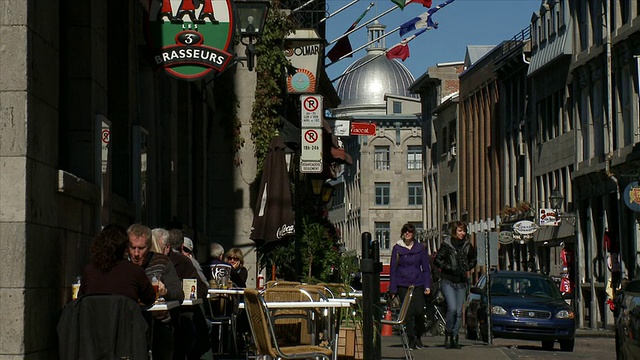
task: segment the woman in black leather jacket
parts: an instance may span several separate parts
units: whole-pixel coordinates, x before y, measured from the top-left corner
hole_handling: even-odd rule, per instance
[[[477,263],[476,250],[469,240],[466,238],[467,232],[467,224],[461,221],[455,221],[451,227],[451,235],[444,238],[437,252],[434,262],[436,267],[440,268],[440,274],[442,290],[446,300],[447,306],[446,319],[445,348],[454,348],[459,349],[459,332],[462,320],[462,307],[465,300],[468,285],[467,272],[475,267]]]

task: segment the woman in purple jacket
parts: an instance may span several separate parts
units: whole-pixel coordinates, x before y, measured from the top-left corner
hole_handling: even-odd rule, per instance
[[[414,241],[415,237],[415,225],[408,223],[401,228],[401,239],[393,246],[390,265],[390,286],[389,290],[392,296],[399,296],[402,301],[405,297],[409,286],[415,285],[411,303],[406,318],[406,330],[409,340],[409,345],[411,349],[420,349],[424,347],[420,338],[424,332],[424,294],[428,295],[431,291],[432,282],[429,261],[429,257],[426,250],[423,245]]]

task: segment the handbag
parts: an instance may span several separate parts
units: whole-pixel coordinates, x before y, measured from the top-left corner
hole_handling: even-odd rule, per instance
[[[391,309],[400,309],[401,305],[400,297],[397,295],[391,299],[391,303],[390,305]]]

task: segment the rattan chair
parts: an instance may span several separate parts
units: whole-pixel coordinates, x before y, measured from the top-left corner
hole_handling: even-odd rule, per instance
[[[381,323],[394,326],[398,326],[400,331],[400,335],[403,348],[405,355],[405,359],[409,360],[413,359],[412,351],[409,346],[409,341],[408,336],[406,332],[406,324],[405,319],[412,299],[414,287],[413,285],[408,288],[407,293],[401,305],[400,310],[396,319],[394,320],[381,320]]]
[[[266,306],[264,297],[257,290],[251,289],[246,289],[244,295],[245,308],[248,314],[252,334],[258,356],[264,358],[269,357],[275,359],[296,359],[319,358],[330,360],[333,353],[331,349],[319,346],[308,345],[280,346],[276,340],[276,336],[271,315]]]
[[[274,322],[274,327],[279,343],[287,345],[292,344],[307,344],[316,345],[315,323],[313,319],[315,318],[313,309],[280,309],[270,311]],[[306,291],[295,287],[274,287],[263,290],[262,295],[266,301],[292,301],[296,302],[303,301],[314,301],[314,297]]]

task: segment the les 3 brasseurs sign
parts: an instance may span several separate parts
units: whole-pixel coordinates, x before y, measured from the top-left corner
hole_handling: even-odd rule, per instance
[[[213,71],[222,72],[231,62],[234,55],[228,52],[233,43],[234,27],[234,17],[232,0],[149,0],[148,39],[152,52],[152,63],[156,68],[163,69],[171,75],[180,79],[191,80],[201,79]]]

